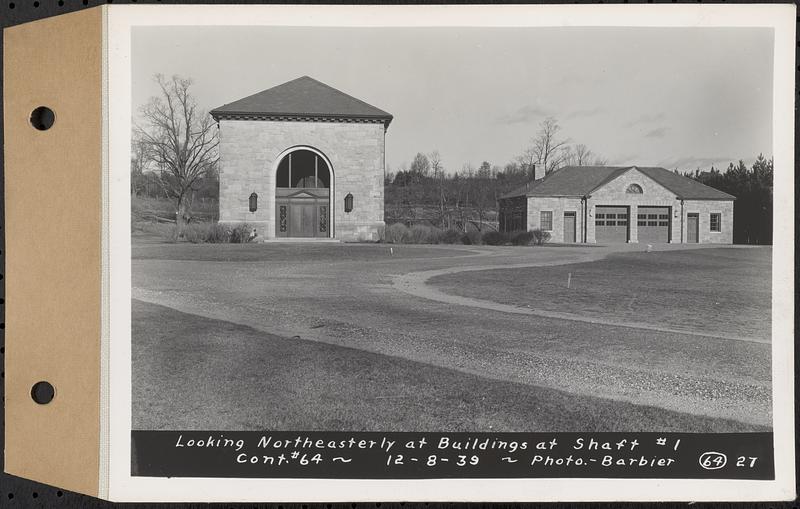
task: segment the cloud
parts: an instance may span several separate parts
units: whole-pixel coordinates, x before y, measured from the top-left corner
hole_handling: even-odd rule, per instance
[[[592,108],[575,110],[568,113],[565,118],[569,119],[582,118],[594,116],[601,113],[605,111],[604,109],[599,107]]]
[[[666,117],[665,113],[662,112],[654,114],[644,114],[624,124],[623,127],[629,128],[637,126],[643,124],[648,124],[660,122],[664,121]]]
[[[650,138],[664,138],[669,130],[669,128],[662,126],[651,130],[645,134],[645,137]]]
[[[547,108],[539,106],[525,105],[513,113],[503,116],[498,119],[498,122],[507,124],[524,123],[530,122],[537,119],[551,115],[553,113]]]

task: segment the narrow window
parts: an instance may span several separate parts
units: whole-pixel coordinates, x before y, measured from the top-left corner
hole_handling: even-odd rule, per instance
[[[540,229],[544,231],[552,231],[552,211],[540,211]]]
[[[715,232],[721,232],[721,213],[710,213],[710,231]]]

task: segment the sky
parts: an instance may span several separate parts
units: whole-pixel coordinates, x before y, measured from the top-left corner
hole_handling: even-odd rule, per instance
[[[134,122],[139,108],[159,92],[152,77],[157,73],[193,78],[192,91],[200,107],[207,111],[306,74],[394,115],[386,136],[386,162],[393,172],[409,164],[416,153],[438,150],[447,171],[459,171],[467,164],[477,167],[484,161],[503,166],[527,149],[545,117],[553,116],[561,127],[560,138],[586,145],[613,165],[663,166],[670,169],[721,168],[741,159],[750,164],[759,153],[772,156],[773,29],[759,28],[318,28],[296,27],[135,27],[132,36],[132,63]]]

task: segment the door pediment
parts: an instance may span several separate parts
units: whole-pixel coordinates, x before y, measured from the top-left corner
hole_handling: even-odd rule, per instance
[[[316,198],[316,195],[313,194],[307,191],[297,191],[299,192],[292,193],[288,195],[287,196],[287,197],[292,198]]]
[[[326,188],[278,188],[276,191],[276,196],[280,198],[328,198],[329,194],[329,190]]]

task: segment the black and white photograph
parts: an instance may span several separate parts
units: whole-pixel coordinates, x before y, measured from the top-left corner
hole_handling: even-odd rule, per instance
[[[751,431],[771,428],[770,363],[772,194],[771,29],[353,29],[156,27],[133,30],[134,125],[131,162],[133,293],[134,428],[146,429],[296,429],[382,431]]]
[[[132,26],[130,33],[131,428],[135,431],[212,431],[205,445],[217,447],[227,432],[392,432],[482,434],[559,433],[772,433],[773,427],[773,265],[775,162],[775,29],[762,26],[232,26],[184,23],[180,26]]]

